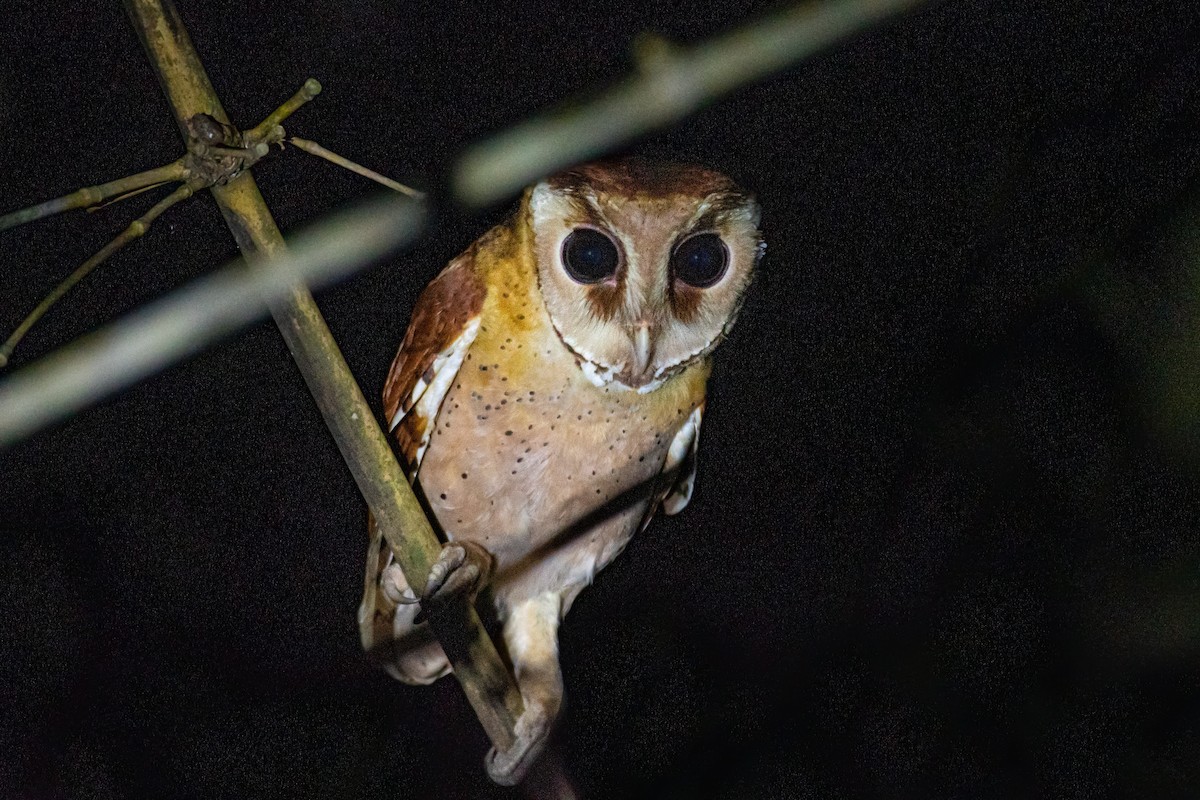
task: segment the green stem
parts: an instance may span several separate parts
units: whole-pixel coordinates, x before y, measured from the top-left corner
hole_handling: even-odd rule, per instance
[[[52,290],[26,318],[0,347],[0,368],[6,366],[15,347],[38,320],[62,297],[94,269],[131,241],[141,237],[155,220],[170,207],[188,198],[194,193],[196,186],[189,182],[181,186],[157,203],[141,217],[133,221],[128,227],[80,266]]]
[[[114,196],[125,194],[157,184],[185,180],[188,175],[182,159],[169,164],[96,186],[83,188],[64,196],[41,203],[0,217],[0,231],[69,210],[88,207]]]

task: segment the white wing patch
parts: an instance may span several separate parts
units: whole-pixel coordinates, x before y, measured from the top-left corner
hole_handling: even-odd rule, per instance
[[[428,422],[434,419],[465,358],[467,352],[477,335],[481,324],[481,316],[476,316],[469,321],[460,334],[448,347],[436,356],[429,369],[419,378],[407,403],[402,404],[390,422],[389,431],[393,431],[409,413],[415,413]],[[434,425],[426,424],[412,469],[412,475],[416,473],[429,442]]]
[[[663,512],[669,515],[677,514],[687,506],[693,491],[696,472],[696,457],[703,412],[703,404],[695,409],[675,436],[670,445],[664,465],[664,473],[681,469],[673,486],[662,501]]]

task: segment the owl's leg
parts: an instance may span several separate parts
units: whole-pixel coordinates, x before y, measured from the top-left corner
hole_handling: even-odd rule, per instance
[[[515,605],[504,622],[503,633],[524,704],[524,711],[515,724],[515,740],[511,747],[501,752],[494,748],[487,754],[486,767],[491,779],[502,785],[518,784],[542,752],[563,703],[564,691],[559,661],[557,636],[562,604],[560,594],[548,592]]]
[[[384,553],[380,542],[375,542],[369,554],[364,595],[358,614],[358,619],[362,644],[369,657],[397,679],[410,684],[427,684],[448,673],[451,667],[439,643],[427,626],[416,621],[419,609],[418,600],[399,567],[390,561],[390,553]]]

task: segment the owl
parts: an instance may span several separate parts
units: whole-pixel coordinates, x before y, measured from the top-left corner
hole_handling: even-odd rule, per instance
[[[452,669],[419,612],[420,604],[489,587],[505,648],[525,705],[511,748],[486,756],[487,773],[499,784],[517,783],[541,751],[565,697],[556,641],[559,625],[577,596],[650,520],[658,508],[671,515],[682,510],[691,498],[711,355],[732,327],[763,249],[757,202],[722,174],[700,167],[629,160],[580,166],[527,188],[516,213],[451,262],[422,292],[383,391],[384,412],[409,474],[445,543],[422,597],[417,597],[374,528],[368,553],[364,595],[358,616],[363,646],[395,677],[409,684],[429,684]]]

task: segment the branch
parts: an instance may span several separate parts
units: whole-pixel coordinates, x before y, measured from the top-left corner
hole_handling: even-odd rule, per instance
[[[166,183],[182,181],[186,183],[134,222],[53,289],[25,319],[0,347],[0,370],[7,365],[16,346],[49,309],[83,278],[129,242],[143,235],[153,221],[171,206],[190,197],[198,190],[227,182],[255,164],[269,153],[269,144],[281,143],[286,135],[281,123],[320,92],[322,86],[310,77],[299,90],[253,129],[243,133],[207,114],[196,114],[184,120],[187,154],[170,164],[93,187],[87,187],[65,196],[0,217],[0,231],[74,208],[87,207],[91,210],[102,207],[94,205],[115,195],[111,202],[117,202]],[[293,139],[299,147],[415,198],[423,198],[423,194],[390,180],[306,140]]]
[[[271,302],[271,311],[359,487],[396,558],[414,590],[422,588],[430,568],[442,548],[402,472],[387,441],[333,339],[309,290],[295,285],[289,295]],[[519,693],[471,603],[450,604],[443,614],[434,613],[431,620],[467,696],[490,739],[501,750],[511,745],[513,723],[523,708]],[[224,125],[230,124],[171,0],[124,0],[185,137],[188,119],[205,112]],[[245,172],[224,185],[212,186],[212,192],[244,256],[253,261],[283,253],[284,242],[249,172]]]
[[[388,197],[386,201],[332,217],[297,236],[293,247],[280,257],[248,269],[241,259],[85,336],[26,367],[0,383],[0,448],[10,445],[100,399],[133,384],[209,346],[212,341],[261,317],[263,304],[290,294],[295,284],[324,285],[344,277],[416,238],[424,218],[422,206],[408,199]]]
[[[469,205],[483,206],[502,200],[549,173],[596,157],[646,133],[679,120],[732,90],[759,80],[865,30],[888,17],[921,5],[924,0],[831,0],[789,8],[685,51],[661,45],[639,48],[640,72],[584,105],[560,108],[493,136],[467,151],[456,166],[453,182],[454,195]]]
[[[103,263],[114,253],[133,240],[141,237],[158,217],[172,206],[190,197],[199,186],[198,182],[188,181],[150,208],[145,214],[132,222],[128,227],[85,262],[52,290],[26,318],[0,347],[0,368],[6,366],[14,349],[31,327],[65,294],[96,267]]]
[[[69,210],[92,206],[114,196],[125,195],[163,183],[181,181],[187,178],[187,171],[182,158],[169,164],[96,186],[83,188],[64,196],[33,206],[0,217],[0,231]]]
[[[312,155],[320,157],[398,192],[405,194],[415,199],[421,199],[425,198],[425,193],[399,183],[335,153],[312,141],[293,136],[287,140],[300,149]]]
[[[317,79],[309,78],[300,89],[290,98],[282,104],[258,125],[243,135],[246,142],[261,142],[273,137],[277,128],[281,126],[283,122],[300,108],[318,95],[323,88]],[[282,139],[282,134],[277,138]]]

